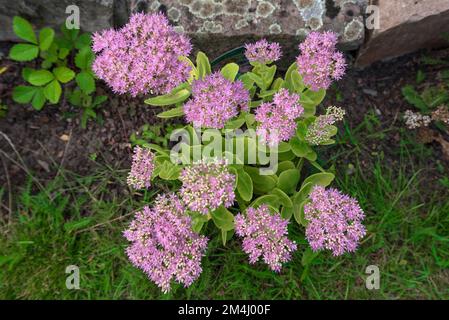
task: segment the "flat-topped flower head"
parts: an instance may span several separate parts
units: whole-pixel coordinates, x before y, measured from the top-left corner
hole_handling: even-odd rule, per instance
[[[192,99],[185,103],[184,108],[184,112],[186,116],[186,120],[198,127],[222,129],[228,120],[238,115],[241,110],[248,111],[248,103],[250,98],[249,93],[244,87],[243,83],[239,80],[232,82],[227,80],[221,73],[217,72],[207,76],[203,79],[194,81],[192,85]]]
[[[133,15],[125,26],[119,30],[108,30],[93,34],[93,50],[97,55],[92,67],[95,74],[111,86],[115,92],[120,94],[129,93],[133,96],[150,93],[157,94],[165,94],[189,78],[191,68],[186,62],[178,59],[182,56],[188,56],[192,47],[189,39],[183,35],[177,33],[163,14],[146,14],[138,13]]]
[[[335,123],[344,120],[345,110],[339,107],[333,106],[327,108],[326,114],[318,116],[313,123],[309,127],[305,139],[309,144],[314,145],[318,145],[327,141],[335,134],[334,125]]]
[[[208,239],[193,232],[191,218],[187,215],[180,199],[173,194],[159,196],[156,200],[153,208],[145,207],[136,214],[128,229],[124,233],[125,238],[132,243],[126,250],[128,256],[131,262],[146,273],[150,279],[160,287],[164,293],[170,291],[172,281],[182,283],[186,288],[197,279],[202,271],[201,260],[205,253],[207,247]]]
[[[127,181],[128,185],[136,189],[150,188],[151,182],[152,175],[154,168],[154,155],[150,149],[145,148],[141,148],[139,145],[134,148],[131,170],[128,176]]]
[[[234,188],[235,180],[235,175],[231,174],[228,169],[225,160],[208,161],[203,160],[185,168],[180,175],[182,186],[180,190],[180,194],[183,201],[190,210],[203,214],[207,214],[211,211],[213,211],[222,205],[227,208],[233,205],[235,198]]]
[[[323,250],[324,249],[331,250],[334,256],[339,256],[346,252],[354,252],[358,246],[359,242],[366,235],[366,230],[362,223],[365,216],[356,199],[350,197],[342,193],[335,189],[326,189],[321,186],[315,186],[310,195],[309,194],[310,202],[304,206],[305,219],[309,222],[306,228],[306,237],[313,251]]]
[[[304,83],[315,91],[322,89],[327,89],[331,84],[333,80],[340,80],[345,73],[346,65],[344,57],[342,53],[336,50],[336,47],[338,39],[337,34],[329,31],[324,33],[316,32],[311,32],[307,37],[304,42],[299,45],[300,54],[297,58],[297,65],[299,73],[302,75]]]
[[[431,123],[432,119],[430,116],[424,115],[418,112],[414,112],[410,110],[406,110],[404,116],[404,118],[406,125],[408,129],[416,129],[422,127],[427,127]]]
[[[247,209],[246,215],[238,214],[235,218],[235,229],[238,236],[243,237],[243,251],[249,255],[249,262],[252,264],[256,263],[260,257],[274,271],[279,272],[282,267],[282,263],[288,262],[291,258],[291,254],[297,249],[297,244],[287,238],[288,232],[287,226],[289,220],[285,220],[277,213],[272,214],[268,206],[262,205],[256,209],[251,207]]]
[[[279,60],[282,54],[281,48],[279,44],[275,42],[268,42],[265,38],[254,43],[245,45],[245,55],[249,62],[257,62],[263,64],[268,64],[275,61]]]
[[[257,133],[263,142],[267,142],[269,146],[276,146],[282,141],[287,141],[295,134],[296,128],[296,124],[295,120],[301,116],[304,110],[302,106],[299,103],[299,95],[294,93],[290,94],[287,89],[282,89],[277,93],[275,94],[272,102],[267,102],[260,105],[256,110],[255,120],[258,122]]]

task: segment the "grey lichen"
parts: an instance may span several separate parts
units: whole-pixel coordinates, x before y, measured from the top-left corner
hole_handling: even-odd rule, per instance
[[[182,26],[174,26],[174,30],[178,33],[182,34],[185,33],[184,27]]]
[[[152,11],[156,11],[160,8],[161,4],[160,2],[156,0],[157,1],[153,1],[150,7],[150,8]]]
[[[247,19],[243,18],[245,19],[242,19],[238,20],[236,24],[234,26],[235,29],[238,30],[239,30],[248,26],[249,26],[249,24],[247,20]]]
[[[273,14],[276,8],[273,4],[267,1],[262,1],[258,3],[256,10],[256,15],[257,17],[266,18]]]
[[[362,38],[364,34],[364,26],[363,22],[358,19],[355,19],[346,25],[344,32],[344,37],[346,40],[351,41],[357,40]]]
[[[299,28],[301,29],[297,29],[295,34],[297,34],[295,35],[301,38],[306,38],[307,36],[310,32],[311,31],[305,28]]]
[[[207,20],[206,22],[205,20],[202,26],[198,31],[200,33],[208,32],[213,33],[222,33],[223,31],[223,26],[220,24],[213,21],[211,21]]]
[[[179,21],[181,14],[180,10],[174,7],[171,7],[167,12],[167,16],[168,14],[169,19],[175,22]]]
[[[323,22],[321,18],[311,17],[305,24],[313,30],[318,30],[323,26]]]
[[[282,29],[280,25],[276,23],[275,23],[271,25],[270,24],[269,30],[270,34],[280,34],[282,31]]]
[[[225,13],[229,15],[235,15],[244,16],[248,11],[251,5],[251,1],[249,0],[224,0],[223,3],[224,9],[224,13]]]
[[[305,22],[307,26],[314,30],[317,30],[323,26],[323,16],[325,15],[326,9],[325,4],[325,0],[293,0],[301,16]]]

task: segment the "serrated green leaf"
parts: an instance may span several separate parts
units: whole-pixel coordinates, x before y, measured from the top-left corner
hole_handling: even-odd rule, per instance
[[[18,16],[13,17],[13,30],[16,35],[20,38],[26,41],[30,42],[34,44],[37,44],[37,40],[36,35],[31,24],[26,20],[25,19]]]
[[[9,56],[12,60],[24,62],[22,61],[30,61],[38,57],[39,52],[39,48],[35,45],[31,44],[17,44],[12,47],[10,51]]]
[[[96,89],[95,81],[91,74],[87,73],[89,72],[82,71],[76,75],[76,81],[80,89],[85,93],[89,95],[89,94],[93,93]]]
[[[55,33],[53,29],[48,27],[44,27],[46,28],[41,29],[39,35],[39,48],[44,51],[48,50],[52,44],[54,39]]]
[[[69,55],[70,51],[69,49],[65,48],[60,48],[58,55],[59,60],[60,59],[64,59]]]
[[[29,76],[29,82],[33,85],[38,86],[42,86],[47,84],[54,79],[54,76],[50,71],[46,70],[34,70]]]
[[[72,80],[75,76],[75,72],[70,69],[66,67],[58,67],[52,70],[57,80],[61,82],[62,83],[66,83]]]
[[[32,86],[18,86],[13,89],[13,93],[12,95],[13,99],[15,102],[23,104],[31,102],[32,99],[36,92],[37,88]]]
[[[90,47],[84,47],[76,54],[75,59],[75,65],[80,69],[86,71],[90,69],[93,61],[94,61],[95,57],[95,56]]]
[[[26,67],[25,66],[22,70],[21,74],[23,79],[28,82],[29,82],[29,77],[34,70],[34,69]]]
[[[32,100],[32,104],[33,108],[37,110],[41,110],[45,104],[46,100],[45,94],[44,93],[44,89],[41,87],[37,88],[35,89],[37,89],[35,94]]]
[[[49,103],[55,104],[58,102],[62,93],[62,89],[58,81],[55,79],[45,86],[44,90],[44,94],[46,98],[51,102]]]
[[[77,49],[81,49],[86,47],[90,48],[92,43],[91,36],[89,33],[83,33],[76,39],[75,44],[75,48]]]

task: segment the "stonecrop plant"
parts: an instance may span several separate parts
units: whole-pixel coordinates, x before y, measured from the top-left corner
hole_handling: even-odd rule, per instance
[[[277,74],[276,62],[282,54],[280,45],[262,40],[245,46],[245,55],[251,66],[250,71],[242,72],[236,63],[229,63],[214,71],[206,55],[199,51],[194,62],[188,56],[192,49],[189,38],[174,31],[163,14],[135,14],[127,25],[118,30],[107,30],[93,35],[93,49],[97,54],[93,67],[94,72],[118,93],[136,95],[151,94],[145,102],[152,106],[169,107],[157,116],[164,118],[182,117],[185,122],[185,127],[173,131],[171,144],[159,145],[141,142],[135,149],[128,183],[131,188],[139,190],[154,187],[154,180],[172,181],[173,189],[138,211],[124,235],[130,242],[127,252],[129,259],[165,292],[170,291],[174,281],[189,287],[200,275],[202,260],[207,250],[208,239],[206,224],[213,223],[224,245],[233,237],[240,242],[250,264],[263,263],[275,272],[280,272],[301,246],[287,234],[290,221],[296,221],[310,245],[304,251],[303,264],[316,252],[326,249],[336,256],[355,251],[366,231],[363,225],[364,214],[356,199],[329,187],[335,176],[317,164],[317,152],[320,146],[333,144],[338,130],[335,124],[345,116],[343,108],[328,106],[324,114],[316,114],[329,86],[344,75],[346,65],[342,54],[336,50],[337,36],[330,32],[312,32],[299,47],[299,56],[283,76]]]

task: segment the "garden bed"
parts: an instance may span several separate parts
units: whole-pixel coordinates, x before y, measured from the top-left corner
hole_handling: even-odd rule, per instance
[[[36,111],[31,106],[19,105],[12,100],[11,95],[13,87],[23,83],[20,73],[21,65],[6,59],[3,65],[8,69],[1,75],[0,96],[2,103],[8,107],[8,115],[0,119],[0,130],[7,135],[23,159],[25,163],[8,163],[8,175],[14,186],[19,186],[24,183],[26,175],[23,165],[41,179],[51,180],[61,167],[80,174],[88,174],[97,165],[97,161],[107,164],[115,168],[128,168],[130,164],[131,147],[130,136],[138,131],[145,124],[157,125],[163,122],[155,116],[162,109],[144,104],[144,98],[132,98],[125,95],[119,96],[114,94],[104,85],[100,85],[100,94],[106,93],[108,100],[100,110],[101,122],[89,121],[86,129],[81,128],[80,123],[79,109],[70,105],[64,98],[59,104],[46,106],[42,111]],[[378,63],[364,70],[350,69],[344,79],[334,86],[323,105],[336,105],[344,107],[348,114],[346,120],[350,129],[360,125],[369,111],[374,111],[383,125],[393,128],[404,128],[402,113],[411,107],[402,96],[401,89],[406,85],[415,82],[417,70],[424,70],[427,74],[426,86],[438,81],[436,74],[445,66],[423,66],[422,61],[423,53],[421,52],[383,63]],[[373,151],[382,151],[394,162],[395,150],[401,140],[401,136],[387,133],[386,137],[373,146]],[[445,155],[439,143],[433,144],[437,156],[429,161],[429,167],[435,160],[448,161],[449,155]],[[2,148],[12,159],[19,160],[13,149],[3,139]],[[448,55],[448,50],[432,51],[430,57],[440,58]],[[1,175],[0,184],[5,185],[6,175]]]
[[[168,189],[166,184],[157,182],[150,191],[132,191],[125,185],[132,154],[130,136],[145,124],[158,125],[163,122],[155,116],[161,109],[144,104],[144,99],[115,95],[101,82],[98,89],[109,97],[99,112],[102,122],[89,121],[86,129],[81,128],[79,112],[64,99],[57,105],[44,107],[42,111],[14,103],[11,97],[12,88],[23,83],[20,74],[21,64],[4,59],[1,66],[8,68],[0,76],[0,100],[10,110],[0,121],[0,145],[2,164],[0,177],[2,230],[6,240],[0,244],[0,298],[51,299],[168,299],[367,299],[371,298],[394,299],[443,299],[449,297],[449,255],[447,245],[449,202],[447,196],[449,159],[439,143],[424,145],[417,142],[415,132],[407,129],[402,118],[403,111],[412,108],[404,99],[401,91],[405,85],[415,83],[418,70],[422,70],[428,76],[420,86],[439,84],[438,75],[446,66],[422,64],[423,54],[436,59],[449,56],[448,49],[414,54],[360,70],[350,68],[345,77],[331,88],[322,106],[335,105],[346,108],[347,115],[340,127],[336,146],[318,147],[322,151],[317,162],[326,168],[336,167],[341,174],[335,180],[336,187],[358,199],[366,214],[367,235],[354,255],[346,255],[336,258],[328,252],[319,253],[311,264],[303,264],[307,243],[298,225],[292,222],[289,227],[290,236],[300,245],[286,268],[276,275],[261,264],[250,266],[235,236],[223,247],[218,231],[210,224],[205,229],[212,235],[203,265],[203,272],[197,281],[186,289],[176,283],[169,294],[163,294],[142,272],[131,265],[125,254],[126,243],[123,233],[134,210],[152,202],[156,193]],[[79,265],[81,272],[81,290],[66,290],[63,286],[66,265]],[[382,273],[380,290],[368,290],[365,285],[366,269],[369,265],[378,265]]]

